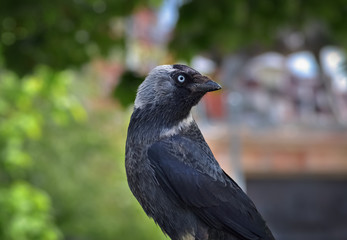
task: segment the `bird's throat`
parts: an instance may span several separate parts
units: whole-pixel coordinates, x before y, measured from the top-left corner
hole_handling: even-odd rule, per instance
[[[179,134],[180,132],[181,131],[189,127],[194,121],[193,117],[192,116],[190,112],[189,115],[185,118],[177,123],[177,124],[167,127],[163,128],[160,133],[160,137],[168,137]]]

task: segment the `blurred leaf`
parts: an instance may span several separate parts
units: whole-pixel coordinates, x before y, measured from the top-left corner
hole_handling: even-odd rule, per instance
[[[120,102],[123,107],[126,107],[134,103],[135,98],[137,89],[140,84],[144,79],[146,77],[142,76],[141,76],[137,73],[129,70],[124,72],[120,78],[120,82],[119,83],[116,87],[113,92],[113,96]]]
[[[23,87],[23,91],[27,94],[31,96],[32,96],[40,92],[42,88],[43,85],[42,78],[38,78],[37,76],[31,76],[31,77],[24,80]]]
[[[61,234],[52,222],[52,217],[48,214],[51,210],[51,204],[48,196],[43,192],[24,182],[16,182],[6,189],[0,188],[2,195],[0,199],[0,206],[4,211],[0,215],[1,219],[0,220],[1,225],[6,228],[2,239],[35,240],[44,240],[49,239],[56,240],[61,238]],[[6,221],[2,221],[2,219],[6,219]]]
[[[5,211],[0,217],[0,239],[9,240],[15,239],[32,240],[61,239],[61,233],[55,225],[51,213],[51,205],[49,197],[45,192],[34,187],[30,183],[25,181],[30,171],[37,161],[27,147],[30,143],[39,141],[42,137],[45,126],[57,127],[71,123],[74,119],[80,121],[85,120],[85,111],[79,100],[70,93],[70,89],[74,76],[70,71],[54,72],[51,68],[40,66],[31,74],[22,79],[12,72],[6,71],[0,72],[0,178],[0,191],[2,195],[0,199],[0,209]]]
[[[3,61],[6,67],[21,75],[30,74],[37,65],[44,64],[48,65],[55,70],[62,70],[71,67],[80,66],[95,57],[102,55],[107,55],[111,48],[118,44],[122,44],[123,39],[123,35],[113,33],[113,29],[111,23],[114,17],[123,17],[128,15],[138,6],[147,4],[149,3],[138,0],[81,0],[71,1],[65,0],[61,1],[49,2],[42,0],[33,1],[19,0],[15,2],[8,0],[2,0],[1,4],[0,13],[1,32],[0,37],[0,67]],[[150,2],[158,2],[157,0],[153,0]]]
[[[172,53],[179,59],[183,59],[188,61],[194,56],[198,54],[208,54],[217,61],[224,56],[229,54],[239,49],[254,46],[270,46],[270,44],[278,44],[279,32],[285,30],[299,31],[311,36],[314,30],[313,25],[318,24],[323,27],[329,35],[327,41],[347,47],[346,42],[347,29],[343,23],[346,22],[347,9],[345,0],[337,0],[328,4],[311,0],[285,0],[280,2],[276,0],[260,1],[250,1],[236,0],[232,1],[224,0],[219,1],[199,0],[194,0],[190,1],[185,1],[179,10],[179,18],[169,46]]]

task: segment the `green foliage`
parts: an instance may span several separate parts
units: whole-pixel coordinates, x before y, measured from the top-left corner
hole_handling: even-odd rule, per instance
[[[56,73],[45,67],[39,67],[35,74],[20,79],[13,73],[6,71],[1,72],[0,77],[0,180],[0,209],[2,209],[0,216],[0,239],[8,240],[17,239],[21,240],[40,239],[59,239],[61,235],[53,220],[51,213],[52,209],[50,197],[43,191],[27,182],[28,172],[36,162],[26,147],[30,142],[39,140],[42,136],[42,126],[51,122],[57,126],[64,123],[69,119],[81,120],[85,119],[85,112],[77,100],[67,94],[69,85],[72,78],[72,73],[67,71]]]
[[[6,239],[25,240],[29,239],[42,240],[55,240],[61,237],[60,233],[56,226],[53,223],[51,214],[51,204],[49,196],[45,192],[41,191],[27,183],[23,182],[17,182],[12,184],[7,188],[0,189],[0,205],[2,210],[0,214],[1,239]]]
[[[80,124],[71,124],[65,127],[64,130],[46,127],[42,141],[33,142],[29,147],[30,151],[37,162],[30,176],[31,181],[46,191],[52,198],[57,224],[67,239],[96,239],[100,240],[127,239],[163,239],[163,235],[158,227],[145,214],[131,193],[127,184],[124,163],[124,156],[126,129],[129,118],[129,113],[109,109],[105,111],[98,110],[91,112],[87,122]]]
[[[120,82],[119,83],[113,92],[113,97],[117,99],[121,104],[123,107],[127,107],[134,103],[135,98],[136,96],[136,92],[138,87],[145,77],[146,76],[139,76],[139,74],[135,72],[129,70],[124,72],[120,78]]]
[[[281,30],[305,31],[312,34],[312,24],[316,23],[322,26],[331,34],[332,41],[336,41],[340,44],[346,46],[347,30],[345,26],[347,12],[345,0],[338,0],[327,3],[323,1],[307,0],[286,0],[282,1],[274,0],[264,0],[260,1],[252,0],[235,0],[231,1],[225,0],[220,1],[198,0],[188,1],[180,8],[179,12],[180,16],[170,46],[173,53],[179,58],[189,60],[192,56],[206,52],[210,53],[214,57],[223,56],[234,50],[256,44],[269,45],[275,43]]]
[[[8,69],[10,69],[21,75],[31,72],[34,67],[40,64],[47,64],[56,70],[60,70],[74,66],[78,66],[89,61],[93,57],[100,55],[106,55],[109,51],[111,47],[116,45],[124,46],[124,28],[122,18],[127,15],[137,6],[144,3],[138,0],[78,0],[46,1],[42,0],[32,1],[21,0],[17,1],[7,0],[2,0],[0,11],[0,55],[4,55],[2,61]]]
[[[27,142],[39,139],[42,134],[42,125],[52,120],[56,124],[63,124],[67,122],[69,118],[79,121],[83,120],[86,116],[84,110],[78,101],[74,97],[67,94],[69,85],[73,77],[72,73],[67,71],[55,73],[46,67],[39,67],[35,74],[23,78],[19,78],[13,73],[4,70],[0,75],[1,82],[0,87],[0,146],[1,158],[0,165],[6,172],[0,171],[0,175],[5,181],[25,177],[24,172],[32,165],[32,160],[24,148]]]
[[[88,99],[93,98],[87,90],[97,88],[84,76],[84,82],[78,81],[80,77],[69,71],[56,72],[46,67],[40,67],[31,75],[21,78],[10,72],[3,71],[0,80],[0,225],[0,240],[26,240],[91,239],[105,240],[118,239],[164,239],[160,230],[144,213],[132,195],[127,185],[124,164],[124,148],[127,124],[129,119],[129,112],[123,112],[112,109],[105,111],[89,110],[88,115],[81,103],[88,93]]]

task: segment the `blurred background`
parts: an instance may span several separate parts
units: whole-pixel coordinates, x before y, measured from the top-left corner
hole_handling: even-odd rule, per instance
[[[160,64],[185,63],[218,81],[223,87],[222,91],[207,94],[203,100],[194,110],[195,117],[220,164],[247,192],[267,221],[276,238],[280,240],[347,240],[347,76],[346,72],[347,22],[347,1],[281,0],[235,0],[231,1],[187,0],[92,0],[52,1],[2,0],[0,6],[0,240],[65,240],[166,239],[158,227],[144,214],[128,188],[124,168],[124,150],[127,128],[137,87],[151,69]]]

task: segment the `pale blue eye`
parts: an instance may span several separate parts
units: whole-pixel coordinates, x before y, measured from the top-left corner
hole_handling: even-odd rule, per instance
[[[183,75],[179,75],[177,78],[178,81],[182,83],[185,81],[185,77]]]

